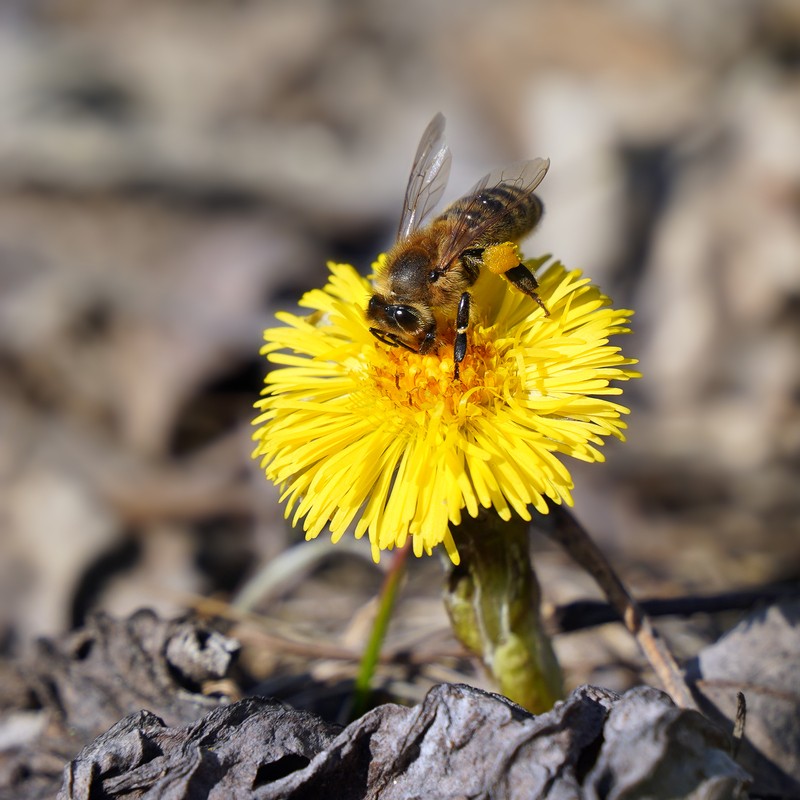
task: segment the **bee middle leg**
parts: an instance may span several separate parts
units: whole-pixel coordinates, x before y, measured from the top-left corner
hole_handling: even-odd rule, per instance
[[[467,349],[467,334],[470,316],[471,297],[469,292],[463,292],[460,299],[457,312],[456,323],[456,333],[454,345],[454,380],[460,380],[460,363],[464,360]]]
[[[548,310],[537,291],[539,285],[531,271],[521,263],[519,265],[510,269],[503,273],[506,278],[518,289],[535,300],[542,309],[545,316],[549,317],[550,315]]]

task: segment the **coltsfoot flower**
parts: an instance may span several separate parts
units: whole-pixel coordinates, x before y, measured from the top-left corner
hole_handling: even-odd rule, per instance
[[[282,312],[276,316],[286,325],[266,330],[262,352],[275,366],[267,377],[256,425],[254,458],[259,458],[268,478],[280,486],[294,525],[302,520],[306,538],[315,538],[327,525],[335,542],[353,525],[356,538],[368,533],[374,558],[412,537],[414,554],[420,556],[442,543],[454,564],[460,559],[449,528],[459,524],[464,512],[476,518],[481,507],[493,507],[502,519],[531,519],[531,508],[547,514],[547,499],[571,505],[573,482],[562,455],[590,462],[605,460],[599,448],[607,435],[623,439],[625,408],[610,399],[622,390],[610,384],[639,375],[608,337],[627,332],[631,311],[613,309],[608,298],[579,273],[554,262],[539,276],[539,293],[551,315],[547,318],[537,303],[485,269],[474,289],[478,320],[470,327],[467,354],[455,381],[452,343],[424,356],[378,342],[370,333],[363,313],[371,293],[371,284],[348,265],[330,264],[330,283],[305,295],[299,305],[312,311],[307,317]],[[526,262],[532,271],[542,266],[547,259]]]

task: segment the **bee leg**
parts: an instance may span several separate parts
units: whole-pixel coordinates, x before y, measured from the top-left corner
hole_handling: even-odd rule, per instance
[[[543,310],[545,316],[549,317],[550,315],[547,308],[537,292],[538,283],[532,273],[527,267],[520,263],[519,265],[508,270],[503,274],[514,286],[525,294],[533,298]]]
[[[378,340],[385,344],[393,347],[398,346],[415,353],[419,352],[418,350],[406,344],[400,337],[393,333],[384,331],[378,328],[370,327],[369,331]]]
[[[465,275],[470,285],[475,283],[479,276],[483,264],[482,257],[485,249],[481,247],[474,247],[466,250],[461,254],[461,263],[464,269]]]
[[[426,330],[425,335],[419,347],[418,353],[424,354],[430,351],[434,346],[436,342],[436,325],[434,321]]]
[[[458,307],[456,321],[456,333],[454,345],[454,380],[460,379],[460,363],[465,358],[467,347],[467,332],[469,324],[471,299],[469,292],[464,292],[461,296]]]

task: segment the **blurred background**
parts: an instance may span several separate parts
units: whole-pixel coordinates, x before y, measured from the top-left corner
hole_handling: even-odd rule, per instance
[[[15,658],[38,636],[67,632],[98,607],[122,615],[145,604],[172,615],[208,596],[228,603],[265,567],[272,568],[250,599],[260,618],[239,625],[247,666],[266,690],[302,706],[309,673],[318,687],[353,675],[353,663],[335,650],[358,652],[384,567],[372,566],[365,543],[307,544],[284,522],[275,491],[249,459],[252,410],[267,367],[257,350],[276,309],[293,309],[302,291],[324,283],[328,259],[353,262],[363,272],[394,235],[411,160],[423,129],[436,111],[445,112],[454,162],[447,199],[455,199],[490,169],[521,158],[550,157],[553,166],[539,190],[548,210],[544,223],[523,249],[532,257],[548,251],[600,284],[619,306],[636,308],[635,333],[619,343],[640,361],[644,378],[626,387],[630,441],[608,445],[606,465],[574,464],[576,512],[639,597],[698,594],[800,579],[800,4],[790,0],[457,1],[321,0],[5,0],[0,6],[0,652]],[[484,680],[451,640],[438,592],[440,566],[435,558],[413,562],[387,651],[418,653],[414,674],[387,668],[382,678],[398,697],[416,701],[434,680]],[[641,680],[641,657],[621,626],[609,625],[556,638],[570,686],[585,680],[620,689]],[[599,595],[591,580],[545,539],[533,545],[547,606]],[[731,621],[706,617],[664,625],[680,656],[692,655]]]

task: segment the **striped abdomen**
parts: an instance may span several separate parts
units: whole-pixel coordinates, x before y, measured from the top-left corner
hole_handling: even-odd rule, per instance
[[[533,229],[542,217],[543,204],[535,194],[512,183],[502,183],[471,195],[465,196],[449,206],[434,222],[445,221],[452,224],[461,219],[467,219],[470,228],[486,226],[473,245],[485,244],[519,240]]]

